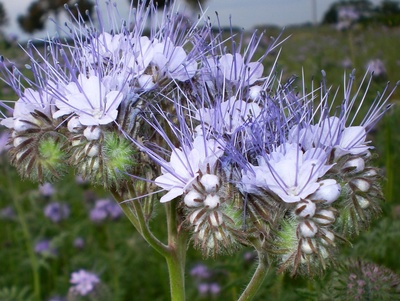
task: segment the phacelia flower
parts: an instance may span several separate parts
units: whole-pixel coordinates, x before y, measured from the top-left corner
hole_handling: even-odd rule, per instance
[[[181,146],[183,148],[176,148],[172,151],[169,163],[161,168],[163,174],[155,179],[155,184],[168,191],[160,200],[160,202],[168,202],[184,193],[198,176],[200,172],[206,172],[206,169],[213,169],[219,157],[223,154],[223,150],[219,146],[217,141],[211,139],[207,140],[202,136],[198,136],[194,140],[192,145]]]
[[[90,218],[93,222],[98,223],[103,221],[106,219],[115,220],[122,216],[122,211],[119,205],[114,201],[110,199],[101,199],[96,201],[95,206],[90,212]]]
[[[64,203],[58,202],[52,202],[47,205],[44,209],[44,215],[48,218],[53,222],[55,223],[59,223],[60,221],[68,218],[70,213],[70,210],[68,205]]]
[[[52,246],[51,241],[46,239],[39,240],[41,241],[36,242],[34,249],[36,253],[45,256],[56,256],[57,254],[57,250],[56,248]]]
[[[74,272],[71,275],[70,283],[73,285],[71,289],[74,292],[82,296],[86,296],[87,295],[94,290],[96,286],[100,283],[100,279],[99,278],[96,274],[83,270],[78,270],[80,271]]]
[[[117,109],[124,97],[121,91],[107,90],[105,85],[103,84],[102,79],[95,75],[87,77],[80,74],[78,77],[76,82],[72,82],[65,86],[65,93],[64,97],[55,101],[55,105],[59,109],[53,114],[53,118],[57,118],[69,114],[74,113],[78,115],[80,123],[85,126],[91,126],[107,124],[113,121],[117,118],[118,113]]]
[[[40,128],[44,125],[40,118],[36,117],[39,112],[46,116],[50,115],[53,103],[52,97],[47,92],[43,90],[37,91],[31,88],[26,88],[23,92],[22,96],[15,102],[13,113],[13,117],[9,117],[2,120],[1,124],[9,128],[13,129],[17,132],[22,132],[34,128]]]
[[[286,144],[278,147],[275,151],[271,153],[265,158],[259,158],[259,166],[253,166],[252,169],[244,174],[246,183],[253,184],[261,188],[268,189],[277,194],[284,202],[291,203],[298,202],[315,192],[320,186],[318,179],[323,176],[330,167],[326,164],[326,153],[321,149],[314,148],[304,152],[295,144]]]

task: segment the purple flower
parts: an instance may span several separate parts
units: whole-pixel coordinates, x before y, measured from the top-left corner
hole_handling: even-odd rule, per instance
[[[200,283],[199,285],[198,283],[197,289],[199,293],[199,294],[203,296],[208,294],[209,292],[209,284],[205,283]]]
[[[59,223],[60,221],[68,218],[70,213],[70,210],[68,205],[64,203],[58,202],[52,202],[47,205],[44,209],[44,215],[48,218],[53,222],[55,223]]]
[[[0,154],[1,154],[9,149],[11,147],[8,144],[10,134],[8,133],[10,132],[1,132],[0,135]]]
[[[193,141],[192,145],[182,146],[182,148],[175,148],[172,152],[169,163],[165,164],[162,169],[163,174],[155,179],[155,183],[169,192],[160,199],[161,203],[170,201],[176,197],[181,196],[197,177],[200,172],[205,172],[206,168],[213,169],[218,159],[222,155],[223,151],[219,147],[217,142],[211,139],[209,140],[202,136],[198,136]]]
[[[104,84],[105,79],[95,75],[89,77],[80,74],[76,81],[69,83],[63,87],[64,95],[54,102],[58,109],[53,115],[53,118],[57,118],[68,114],[76,113],[79,118],[79,122],[84,126],[92,126],[108,124],[112,122],[116,119],[118,112],[117,108],[124,98],[124,94],[118,90],[112,89]]]
[[[265,157],[259,157],[259,166],[252,166],[251,169],[244,173],[242,179],[245,184],[245,190],[253,191],[253,185],[275,192],[284,202],[291,203],[298,202],[315,192],[320,186],[317,180],[329,170],[331,166],[325,165],[326,155],[322,149],[311,149],[303,153],[303,152],[297,144],[285,144],[278,147],[276,151],[272,152]]]
[[[96,285],[100,283],[100,280],[96,274],[88,272],[84,270],[80,270],[77,272],[75,272],[71,274],[71,276],[70,283],[74,285],[71,288],[71,290],[77,293],[82,296],[86,296],[87,295],[94,290]]]
[[[13,207],[9,206],[8,206],[1,209],[0,210],[0,218],[4,220],[13,220],[15,217],[15,212]]]
[[[74,239],[73,244],[76,249],[83,249],[85,245],[85,242],[83,238],[82,237],[78,237]]]
[[[216,296],[221,292],[221,288],[219,284],[214,282],[212,283],[202,283],[198,284],[197,288],[198,292],[201,296],[206,296],[210,294],[212,296]]]
[[[98,223],[102,222],[106,219],[115,220],[122,216],[123,213],[120,207],[115,201],[108,199],[101,199],[96,201],[95,206],[90,212],[90,218],[93,222]]]
[[[211,278],[211,273],[207,266],[206,266],[202,264],[196,264],[190,271],[190,275],[193,277],[200,279],[208,279],[210,276]]]
[[[31,114],[36,110],[41,112],[46,115],[50,115],[51,111],[52,97],[47,92],[43,91],[36,91],[32,88],[28,88],[21,92],[21,96],[15,104],[13,112],[13,117],[3,119],[0,123],[1,124],[18,132],[30,129],[35,127],[39,125],[36,119]]]
[[[378,59],[373,59],[369,61],[368,62],[366,65],[366,70],[369,72],[373,73],[373,76],[378,77],[385,77],[387,73],[385,66],[382,60]]]
[[[51,241],[46,239],[44,239],[39,241],[35,244],[35,245],[34,249],[36,253],[45,256],[56,256],[57,254],[57,249],[55,248],[51,245]]]
[[[49,197],[53,195],[55,192],[56,191],[54,187],[51,183],[45,183],[41,185],[39,185],[39,191],[41,195],[45,197]]]
[[[211,295],[214,296],[218,295],[221,291],[221,288],[219,284],[214,282],[210,284],[209,285],[209,290]]]

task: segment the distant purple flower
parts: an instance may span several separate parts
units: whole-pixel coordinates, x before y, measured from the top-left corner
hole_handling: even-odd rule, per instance
[[[73,244],[76,249],[83,249],[85,245],[85,242],[83,238],[82,237],[78,237],[74,239]]]
[[[211,294],[211,295],[215,296],[219,294],[221,292],[221,288],[219,284],[214,282],[214,283],[209,284],[209,290]]]
[[[9,132],[4,132],[0,133],[0,154],[8,150],[9,148],[8,142],[9,138]]]
[[[373,59],[369,61],[368,62],[366,66],[367,71],[373,73],[373,76],[376,77],[382,77],[386,76],[387,72],[384,64],[382,60],[378,59]]]
[[[254,261],[257,257],[257,253],[253,251],[248,251],[243,254],[243,257],[244,261],[249,262],[254,262]]]
[[[209,285],[206,283],[200,283],[199,285],[198,283],[197,289],[199,293],[199,294],[203,296],[208,294],[209,290]]]
[[[8,206],[1,209],[0,210],[0,218],[4,220],[11,220],[15,218],[15,212],[13,208],[14,207]]]
[[[53,222],[55,223],[59,223],[60,221],[68,218],[70,213],[70,210],[68,205],[64,203],[58,202],[52,202],[47,205],[44,209],[44,215],[48,218]]]
[[[215,296],[219,294],[221,292],[221,288],[219,284],[214,282],[212,283],[202,283],[198,284],[197,289],[199,294],[204,297],[204,296],[209,295]]]
[[[41,195],[45,197],[49,197],[53,195],[55,193],[55,189],[53,185],[50,183],[45,183],[39,186],[39,191]]]
[[[73,287],[70,289],[73,291],[81,295],[81,296],[85,296],[94,290],[95,286],[99,283],[100,283],[100,280],[96,274],[88,272],[84,270],[80,270],[71,274],[71,278],[69,282],[73,284]]]
[[[95,206],[90,212],[90,219],[94,222],[98,223],[103,221],[106,219],[115,220],[122,216],[123,213],[120,207],[115,201],[108,199],[101,199],[96,201]]]
[[[35,244],[35,248],[34,249],[37,254],[44,255],[44,256],[49,255],[56,256],[57,254],[57,249],[51,246],[51,241],[46,239],[44,239],[39,241]]]
[[[193,277],[200,279],[206,279],[210,277],[211,275],[211,273],[207,266],[206,266],[202,264],[196,264],[190,271],[190,275]]]

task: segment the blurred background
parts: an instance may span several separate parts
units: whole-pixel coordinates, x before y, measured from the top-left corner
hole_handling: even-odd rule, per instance
[[[215,14],[217,10],[222,26],[232,25],[248,30],[258,26],[275,25],[280,27],[294,25],[314,25],[330,23],[335,23],[343,14],[343,7],[354,6],[355,10],[347,13],[358,14],[365,18],[381,22],[399,22],[399,1],[391,1],[373,0],[366,1],[303,0],[200,0],[200,6],[197,0],[177,0],[173,3],[182,11],[195,16],[199,13],[201,7],[211,19],[215,19]],[[81,11],[88,9],[93,13],[94,0],[16,0],[14,1],[0,1],[0,24],[2,31],[6,38],[22,40],[41,37],[54,34],[55,26],[49,18],[63,22],[67,18],[63,7],[67,3],[72,9],[77,3]],[[125,0],[111,1],[116,3],[123,17],[127,17],[130,0]],[[165,0],[158,1],[160,8],[165,4]],[[101,7],[105,1],[99,1]]]
[[[163,259],[152,250],[135,231],[104,190],[90,187],[81,179],[71,175],[58,183],[38,185],[27,180],[22,181],[14,168],[7,163],[7,134],[0,131],[0,301],[59,301],[66,300],[71,273],[80,269],[91,271],[100,278],[102,285],[95,300],[99,300],[103,293],[105,300],[121,301],[140,300],[168,300],[169,292],[166,266]],[[236,33],[243,30],[244,41],[249,38],[255,28],[265,32],[259,47],[260,57],[271,41],[271,36],[277,37],[285,26],[281,39],[289,38],[283,43],[276,70],[283,73],[283,80],[293,75],[299,76],[297,84],[301,90],[303,80],[308,87],[313,79],[317,85],[322,78],[321,69],[326,71],[328,85],[335,89],[343,86],[343,75],[355,70],[358,84],[366,72],[374,73],[364,109],[387,84],[392,88],[400,78],[400,1],[270,0],[201,0],[201,9],[195,0],[178,1],[174,4],[189,18],[195,18],[203,10],[216,25],[216,10],[221,26],[227,28],[232,24]],[[337,261],[341,263],[353,262],[341,269],[329,269],[325,276],[313,279],[276,274],[272,268],[256,300],[305,300],[332,300],[332,292],[340,286],[336,279],[349,288],[355,272],[360,277],[368,275],[385,280],[386,284],[400,283],[400,260],[398,255],[400,240],[400,109],[395,105],[384,117],[370,136],[374,146],[374,165],[382,168],[384,179],[381,184],[387,201],[382,205],[382,214],[370,228],[350,244],[345,245]],[[7,0],[0,2],[0,54],[23,69],[28,60],[19,43],[24,46],[29,39],[42,39],[57,33],[52,19],[61,24],[66,20],[64,4],[76,11],[75,3],[83,11],[88,11],[96,22],[92,0]],[[235,300],[254,272],[255,255],[251,250],[243,249],[233,256],[222,256],[215,260],[202,258],[196,250],[188,250],[187,279],[187,300]],[[0,99],[17,100],[16,96],[6,84],[0,81]],[[126,0],[115,1],[123,18],[131,4]],[[277,49],[264,60],[268,73],[278,54]],[[154,224],[153,229],[159,237],[165,235],[165,226]],[[399,103],[400,92],[396,90],[391,99],[391,103]],[[391,294],[374,300],[400,300]],[[157,218],[163,218],[161,209]],[[100,8],[105,2],[99,0]]]

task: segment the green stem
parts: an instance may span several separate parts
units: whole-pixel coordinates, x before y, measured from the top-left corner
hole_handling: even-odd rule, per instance
[[[167,262],[169,274],[171,299],[173,301],[185,301],[185,266],[186,260],[187,238],[187,233],[178,230],[177,210],[176,200],[171,202],[166,203],[165,206],[167,216],[168,238],[169,255],[165,257]]]
[[[168,267],[170,286],[171,301],[185,301],[185,281],[184,277],[185,263],[185,258],[182,258],[182,253],[178,252],[172,251],[170,256],[166,256],[166,260]]]
[[[256,270],[246,288],[238,300],[239,301],[248,301],[253,299],[264,281],[269,269],[268,259],[264,252],[260,251],[258,251],[258,265]]]
[[[21,226],[23,235],[25,242],[30,264],[31,265],[33,281],[33,292],[35,300],[39,301],[43,299],[41,299],[41,291],[39,269],[39,263],[32,244],[32,239],[27,222],[25,218],[24,211],[22,206],[19,201],[15,192],[12,188],[12,199],[15,207],[17,211],[18,219]],[[8,187],[15,187],[15,185],[11,183],[10,176],[7,170]]]
[[[171,300],[174,301],[185,301],[185,280],[184,276],[185,272],[186,251],[187,243],[187,233],[178,229],[179,225],[176,206],[176,201],[169,202],[165,204],[168,233],[168,245],[164,244],[153,235],[148,226],[140,201],[125,202],[122,196],[117,191],[112,191],[114,197],[119,203],[125,214],[145,240],[159,253],[165,257],[168,268],[170,282]],[[130,197],[137,197],[133,185],[129,189]]]
[[[149,244],[159,253],[165,257],[168,253],[168,247],[164,244],[150,231],[142,210],[141,205],[139,200],[135,200],[130,202],[125,202],[123,198],[116,192],[112,191],[113,196],[117,200],[123,211],[133,225],[136,229]],[[135,194],[132,195],[135,196]]]

